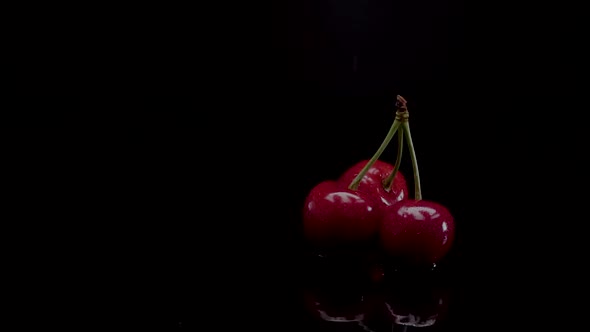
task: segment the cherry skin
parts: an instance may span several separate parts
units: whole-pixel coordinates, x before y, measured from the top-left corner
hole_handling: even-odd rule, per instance
[[[386,206],[389,206],[408,197],[408,189],[407,182],[403,174],[398,170],[395,176],[390,190],[389,191],[384,188],[383,181],[394,171],[394,166],[386,162],[377,159],[374,164],[369,169],[362,179],[358,186],[357,190],[366,193]],[[345,185],[349,185],[367,164],[369,160],[364,160],[352,166],[342,174],[338,181]]]
[[[381,247],[386,256],[402,263],[414,266],[432,266],[441,260],[449,251],[454,240],[455,232],[454,218],[446,207],[436,202],[431,201],[410,199],[401,201],[387,208],[383,217],[379,233]]]
[[[364,244],[376,239],[381,217],[381,212],[378,208],[378,204],[373,199],[363,192],[351,190],[335,181],[328,180],[318,184],[310,191],[305,200],[303,211],[303,230],[305,238],[314,246],[323,247],[334,247]]]

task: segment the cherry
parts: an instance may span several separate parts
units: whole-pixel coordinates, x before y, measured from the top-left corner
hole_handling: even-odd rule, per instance
[[[396,117],[381,145],[370,160],[359,162],[349,169],[336,181],[328,180],[317,184],[308,194],[304,202],[303,215],[303,229],[305,237],[314,247],[325,249],[346,248],[368,248],[374,239],[378,239],[384,254],[389,258],[394,258],[398,261],[419,266],[436,265],[449,251],[454,240],[455,225],[453,216],[442,204],[422,199],[418,167],[409,125],[409,115],[405,99],[398,95]],[[399,172],[405,136],[409,148],[414,178],[414,199],[406,198],[408,190],[404,176]],[[399,128],[397,160],[393,166],[378,160]]]
[[[393,205],[385,214],[382,221],[380,232],[380,237],[382,248],[390,257],[398,259],[402,263],[414,266],[423,265],[431,265],[441,260],[449,251],[453,242],[455,230],[453,217],[447,208],[438,203],[424,200],[404,200]]]
[[[386,184],[395,167],[387,162],[377,160],[368,170],[358,186],[358,190],[368,194],[386,206],[389,206],[408,197],[408,191],[407,182],[402,173],[398,171],[393,178],[393,180],[389,180],[389,188]],[[364,160],[350,167],[346,172],[342,174],[338,181],[347,184],[351,183],[362,170],[369,162],[369,160]]]
[[[398,114],[402,120],[401,130],[406,138],[411,157],[414,176],[414,198],[400,201],[388,207],[384,212],[379,232],[381,248],[387,257],[399,262],[413,266],[435,266],[449,251],[454,240],[455,230],[454,218],[448,209],[440,203],[422,199],[418,166],[416,155],[412,140],[408,119],[409,118],[405,99],[398,95],[397,100]]]
[[[303,212],[303,229],[305,237],[312,245],[321,248],[328,248],[364,245],[375,239],[381,220],[381,211],[375,201],[365,193],[351,190],[335,181],[326,180],[316,185],[309,193],[305,200]]]
[[[352,245],[367,244],[376,239],[384,207],[406,196],[407,189],[404,185],[405,179],[398,171],[401,154],[401,144],[398,145],[398,159],[395,166],[390,167],[385,163],[377,163],[379,158],[401,125],[400,117],[396,116],[385,138],[378,149],[369,161],[360,163],[354,166],[337,181],[327,180],[316,185],[306,196],[303,209],[303,230],[305,238],[314,246],[331,248],[346,245]],[[400,143],[404,142],[401,137]]]

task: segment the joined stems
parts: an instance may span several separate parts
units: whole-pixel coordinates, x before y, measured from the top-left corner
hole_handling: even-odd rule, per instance
[[[414,186],[414,200],[422,200],[422,194],[418,164],[409,124],[409,113],[407,109],[407,102],[402,96],[397,95],[396,108],[397,106],[396,116],[385,138],[379,148],[355,178],[351,182],[348,188],[352,190],[357,190],[359,185],[363,178],[369,170],[379,158],[386,148],[397,131],[400,130],[398,137],[398,145],[397,156],[393,171],[382,183],[385,190],[390,192],[395,177],[399,170],[401,163],[404,139],[406,139],[412,163]]]
[[[374,164],[379,158],[388,145],[398,129],[401,125],[401,122],[396,115],[396,117],[380,147],[373,156],[367,163],[363,169],[359,173],[352,181],[348,188],[352,190],[357,190],[360,183],[368,171]]]

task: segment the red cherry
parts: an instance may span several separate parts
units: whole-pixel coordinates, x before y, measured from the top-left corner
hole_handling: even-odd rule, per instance
[[[387,206],[389,206],[408,197],[408,189],[407,182],[404,176],[399,170],[395,175],[390,189],[386,190],[384,186],[384,182],[394,170],[394,166],[386,162],[377,159],[374,164],[369,169],[360,182],[358,186],[357,190],[366,193],[376,200]],[[342,174],[338,181],[345,185],[349,185],[369,162],[369,160],[364,160],[354,165]]]
[[[414,267],[426,267],[436,265],[449,251],[454,240],[455,232],[454,218],[446,207],[438,203],[422,199],[419,170],[415,150],[410,132],[409,117],[405,99],[398,95],[397,100],[398,111],[396,113],[402,122],[401,131],[406,139],[411,159],[414,178],[414,199],[400,201],[386,208],[380,228],[380,243],[383,251],[387,256],[404,265],[408,264]]]
[[[416,266],[424,266],[436,264],[448,253],[454,240],[455,232],[454,218],[446,207],[436,202],[410,199],[399,202],[389,207],[383,217],[379,232],[381,247],[386,255],[403,263],[407,263]]]
[[[303,228],[305,238],[314,246],[331,248],[337,246],[361,245],[367,243],[376,238],[382,212],[378,208],[378,204],[365,193],[351,190],[335,181],[324,181],[315,186],[309,193],[305,200],[303,211]]]
[[[402,123],[401,119],[397,115],[381,145],[370,160],[362,164],[358,173],[354,167],[352,171],[353,179],[349,179],[349,175],[345,174],[344,178],[337,181],[324,181],[315,186],[308,194],[304,203],[303,215],[304,235],[309,242],[316,246],[329,247],[344,245],[350,248],[350,245],[369,244],[371,240],[376,239],[384,204],[379,195],[387,196],[384,189],[384,193],[377,193],[377,188],[372,188],[368,185],[362,185],[366,189],[358,190],[366,175],[372,168],[395,134]],[[369,175],[366,180],[375,179],[376,183],[381,181],[380,175]],[[377,173],[381,173],[382,165],[374,168]],[[394,178],[388,177],[386,182],[393,183]],[[401,149],[398,148],[398,161],[401,156]],[[390,171],[392,177],[397,174]],[[385,188],[385,184],[380,185]]]

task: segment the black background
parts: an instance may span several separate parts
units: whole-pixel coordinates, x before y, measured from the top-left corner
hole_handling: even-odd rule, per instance
[[[560,112],[578,91],[570,88],[576,45],[568,49],[575,17],[565,16],[567,34],[558,34],[543,24],[546,16],[522,16],[499,5],[476,9],[457,1],[388,2],[292,1],[278,4],[222,4],[220,8],[164,8],[146,5],[134,8],[64,8],[60,15],[46,16],[43,8],[28,8],[23,12],[28,19],[14,26],[19,33],[15,85],[22,93],[16,109],[29,117],[6,129],[8,145],[14,153],[16,189],[11,196],[18,203],[11,256],[17,264],[16,307],[29,325],[130,327],[197,328],[313,329],[301,317],[299,283],[302,267],[299,227],[301,204],[307,192],[319,181],[336,177],[354,162],[372,157],[393,121],[395,96],[401,93],[409,102],[412,131],[418,156],[424,197],[447,205],[457,218],[457,242],[448,262],[456,301],[444,331],[530,324],[577,324],[579,307],[568,299],[583,291],[570,286],[578,279],[583,243],[568,186],[574,182],[564,142],[580,136],[569,116]],[[550,141],[559,118],[570,130]],[[389,148],[381,159],[394,162],[395,151]],[[411,175],[408,153],[401,170]]]

